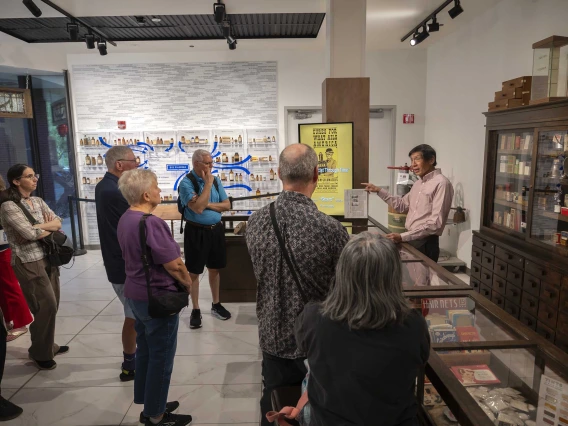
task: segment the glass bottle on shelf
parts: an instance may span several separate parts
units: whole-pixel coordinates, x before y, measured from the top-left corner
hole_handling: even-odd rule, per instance
[[[270,179],[271,181],[274,180],[274,171],[271,167],[269,174],[270,172]]]
[[[226,153],[222,153],[222,162],[228,162],[228,157]]]
[[[234,180],[234,174],[233,170],[230,170],[229,177],[229,181],[233,182]]]
[[[91,184],[91,179],[88,177],[87,176],[86,182],[87,184]]]
[[[240,145],[242,142],[242,137],[239,133],[237,141]]]
[[[272,136],[272,142],[276,142],[276,140],[275,136]]]
[[[218,137],[219,136],[215,135],[214,140],[215,143],[218,143]]]
[[[80,146],[84,146],[84,142],[82,138],[80,140]]]
[[[85,184],[87,183],[86,178],[87,177],[83,177],[82,179],[82,183]]]
[[[88,166],[92,165],[91,164],[91,157],[88,155],[86,155],[85,160],[85,164]]]
[[[256,192],[256,196],[257,196],[261,195],[261,193],[260,189],[257,189]]]
[[[102,166],[103,164],[103,159],[101,155],[99,154],[97,158],[97,165]]]
[[[252,172],[251,174],[250,172],[249,179],[251,182],[254,181],[255,181],[255,176]]]
[[[240,158],[238,152],[235,152],[234,158],[234,162],[239,162],[240,160]]]
[[[139,156],[137,156],[136,159],[136,164],[139,165],[141,164],[141,160]]]

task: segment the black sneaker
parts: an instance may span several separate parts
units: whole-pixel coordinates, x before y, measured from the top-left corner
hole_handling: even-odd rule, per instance
[[[7,400],[0,395],[0,422],[7,421],[14,419],[18,417],[23,413],[23,409]]]
[[[131,381],[135,379],[135,370],[130,370],[122,369],[120,374],[119,377],[122,382],[126,382]]]
[[[68,352],[69,352],[69,346],[60,346],[59,349],[54,355],[59,355],[64,354]]]
[[[193,309],[191,313],[190,320],[190,329],[194,329],[201,328],[202,326],[202,318],[201,314],[200,309]]]
[[[182,415],[169,413],[165,412],[163,417],[161,421],[157,424],[152,423],[149,417],[146,420],[145,426],[186,426],[192,423],[192,415]]]
[[[167,402],[166,405],[166,413],[171,413],[176,410],[179,406],[179,402],[177,401],[173,401],[171,402]],[[140,414],[139,423],[144,426],[149,419],[148,417],[144,416],[143,412],[141,412]]]
[[[227,320],[232,317],[231,316],[230,312],[221,305],[221,303],[216,303],[218,304],[212,304],[211,312],[213,316],[219,319],[223,320]]]
[[[41,370],[51,370],[55,369],[57,365],[55,361],[54,360],[44,361],[40,361],[33,359],[30,355],[29,359],[34,362],[35,365]]]

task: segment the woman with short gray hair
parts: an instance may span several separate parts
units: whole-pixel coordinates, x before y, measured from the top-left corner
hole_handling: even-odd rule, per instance
[[[343,424],[394,426],[418,426],[417,416],[418,408],[414,394],[414,387],[417,375],[428,359],[430,347],[430,339],[426,323],[420,312],[412,311],[402,291],[402,265],[399,253],[394,243],[365,231],[351,239],[345,247],[337,264],[335,280],[325,301],[320,304],[308,304],[296,322],[296,337],[298,345],[306,354],[310,369],[308,392],[311,408],[311,426]]]
[[[124,172],[118,182],[119,189],[131,207],[120,218],[117,230],[118,240],[125,263],[126,280],[124,286],[124,296],[135,317],[137,351],[136,356],[136,372],[134,380],[134,404],[144,404],[144,409],[140,416],[140,422],[146,426],[158,425],[183,426],[190,424],[193,418],[189,415],[171,414],[179,405],[178,401],[167,402],[167,398],[177,345],[177,334],[179,323],[179,313],[162,318],[152,318],[149,313],[148,291],[142,256],[143,252],[139,235],[139,225],[145,214],[146,244],[151,279],[150,284],[152,293],[156,295],[178,291],[176,282],[185,286],[189,292],[191,281],[188,272],[180,256],[180,248],[171,234],[167,224],[160,218],[151,214],[161,201],[156,175],[150,170],[135,169]]]

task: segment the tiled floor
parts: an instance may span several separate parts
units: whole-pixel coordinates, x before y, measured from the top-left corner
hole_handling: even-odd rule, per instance
[[[5,374],[2,386],[2,395],[22,407],[25,413],[14,421],[3,423],[8,426],[35,426],[46,425],[69,426],[99,426],[138,425],[138,417],[143,406],[133,404],[133,382],[121,383],[118,378],[122,357],[121,332],[123,319],[122,307],[106,277],[99,252],[91,251],[86,255],[77,258],[73,268],[61,270],[61,300],[56,329],[56,343],[70,345],[70,353],[56,358],[58,365],[55,370],[39,372],[26,357],[30,341],[29,333],[9,343]],[[211,298],[207,277],[203,275],[201,283],[200,305],[204,313],[202,330],[190,330],[188,326],[190,310],[184,311],[181,316],[176,357],[168,399],[181,402],[179,412],[193,415],[195,426],[206,425],[240,424],[246,426],[258,426],[261,376],[256,317],[254,304],[224,304],[234,316],[224,323],[208,315]]]

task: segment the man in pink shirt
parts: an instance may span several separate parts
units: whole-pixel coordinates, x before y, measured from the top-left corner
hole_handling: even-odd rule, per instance
[[[439,258],[439,238],[444,229],[450,209],[453,197],[453,187],[449,180],[442,174],[440,169],[436,169],[436,152],[430,145],[421,144],[411,150],[409,154],[412,171],[420,178],[412,187],[411,191],[402,197],[393,196],[387,191],[370,183],[364,183],[366,191],[370,193],[374,192],[398,213],[408,213],[405,225],[407,231],[400,234],[394,232],[385,236],[396,243],[407,242],[436,262]]]

